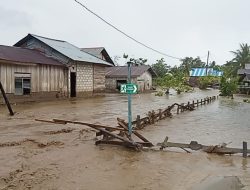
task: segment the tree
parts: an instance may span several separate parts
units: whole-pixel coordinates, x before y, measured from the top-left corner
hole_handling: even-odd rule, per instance
[[[163,77],[169,72],[170,68],[170,66],[168,66],[165,62],[164,58],[159,59],[161,60],[156,60],[156,63],[152,65],[152,68],[156,73],[158,77]]]
[[[182,61],[182,62],[179,68],[186,76],[189,76],[189,71],[190,73],[191,68],[195,68],[204,67],[207,65],[205,63],[201,61],[200,57],[195,58],[191,57],[186,57],[180,61]]]
[[[128,55],[124,53],[123,56],[124,59],[126,59],[126,63],[127,65],[127,60],[129,58],[129,60],[129,61],[131,64],[131,66],[134,66],[145,65],[145,64],[147,61],[147,59],[141,58],[136,58],[138,59],[132,58],[131,57],[130,59]]]
[[[241,45],[240,43],[240,49],[239,49],[235,51],[232,51],[230,52],[234,54],[235,58],[233,58],[232,62],[236,64],[237,66],[241,68],[245,68],[245,64],[250,62],[250,46],[248,46],[247,42],[246,44],[242,43]]]
[[[221,79],[220,92],[221,92],[220,95],[223,96],[232,96],[233,98],[233,94],[237,91],[237,87],[238,79],[236,78],[231,79],[227,79],[223,76]]]

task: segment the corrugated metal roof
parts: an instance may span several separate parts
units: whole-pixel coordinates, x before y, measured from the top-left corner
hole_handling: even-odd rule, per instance
[[[87,52],[88,53],[103,60],[103,57],[106,59],[104,60],[112,64],[113,66],[114,64],[114,62],[113,61],[104,47],[95,47],[91,48],[81,48],[81,51]]]
[[[208,76],[206,75],[211,76],[222,76],[223,74],[223,72],[221,71],[215,70],[212,68],[192,68],[190,72],[190,76],[193,77],[197,77]]]
[[[52,58],[47,57],[38,51],[25,48],[16,47],[10,46],[6,46],[0,45],[0,59],[3,60],[22,63],[24,64],[27,63],[38,64],[55,65],[60,66],[64,66],[63,64]]]
[[[250,69],[239,69],[237,72],[238,75],[249,74],[250,74]]]
[[[102,59],[101,52],[103,51],[104,47],[96,47],[94,48],[81,48],[81,50],[95,56],[101,59]]]
[[[85,62],[101,64],[106,65],[113,66],[113,65],[105,61],[80,50],[81,49],[65,41],[53,39],[48,38],[32,34],[27,35],[24,39],[26,38],[33,37],[46,44],[55,50],[59,52],[69,58],[75,61]],[[22,40],[15,44],[16,45],[18,45]]]
[[[122,78],[127,77],[128,73],[128,67],[126,66],[114,66],[116,67],[112,67],[106,68],[106,77],[113,77]],[[143,74],[144,72],[149,71],[152,75],[153,77],[157,75],[156,74],[152,69],[150,66],[143,65],[141,66],[132,66],[131,69],[131,77],[137,77]]]

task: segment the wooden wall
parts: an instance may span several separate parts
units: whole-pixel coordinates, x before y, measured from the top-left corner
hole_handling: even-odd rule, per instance
[[[48,92],[61,91],[66,92],[67,90],[67,85],[68,69],[64,67],[47,65],[21,65],[0,63],[0,79],[4,88],[7,94],[8,93],[15,93],[15,72],[26,73],[31,73],[31,91],[32,93],[43,92]]]

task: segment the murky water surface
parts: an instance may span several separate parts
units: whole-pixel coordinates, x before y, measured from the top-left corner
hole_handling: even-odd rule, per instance
[[[250,189],[250,178],[249,159],[243,159],[239,156],[219,156],[198,152],[187,154],[181,150],[177,152],[135,152],[117,147],[105,146],[95,147],[94,142],[95,132],[86,131],[86,134],[78,131],[86,127],[70,125],[57,125],[46,123],[34,122],[35,118],[50,120],[54,118],[81,121],[116,126],[116,117],[127,119],[127,97],[119,94],[107,94],[106,96],[87,99],[67,100],[50,102],[34,103],[12,106],[17,113],[14,117],[8,117],[6,108],[0,106],[0,143],[18,141],[28,138],[44,142],[57,141],[64,142],[63,146],[56,146],[40,149],[30,142],[16,147],[0,147],[0,190],[10,186],[14,189],[38,189],[126,189],[146,189],[190,189],[209,177],[239,176],[246,189]],[[141,133],[154,143],[162,142],[167,135],[170,141],[188,143],[193,140],[206,145],[213,145],[223,143],[230,143],[230,147],[242,147],[242,141],[250,142],[250,104],[243,103],[241,96],[234,99],[220,98],[211,104],[202,106],[191,112],[187,111],[178,115],[174,114],[173,118],[168,118],[144,129]],[[197,91],[178,95],[172,95],[157,97],[153,94],[142,94],[133,96],[133,119],[138,115],[145,116],[148,111],[166,107],[176,102],[183,103],[219,94],[217,90]],[[68,127],[77,129],[71,133],[51,135],[44,135],[45,131],[59,130]],[[20,171],[16,175],[15,171]]]

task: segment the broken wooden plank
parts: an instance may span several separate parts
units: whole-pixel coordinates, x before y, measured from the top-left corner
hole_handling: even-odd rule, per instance
[[[57,123],[65,123],[65,124],[69,123],[83,125],[91,127],[100,128],[104,128],[111,131],[125,131],[124,129],[113,127],[101,125],[88,123],[76,121],[65,120],[57,119],[53,119],[53,121],[55,121]]]
[[[184,143],[180,143],[168,142],[168,137],[166,137],[163,143],[159,143],[156,145],[161,147],[159,148],[162,149],[169,147],[173,147],[185,149],[188,148],[192,150],[201,150],[208,153],[226,154],[230,154],[243,153],[243,149],[237,148],[230,148],[223,146],[217,145],[213,146],[209,146],[200,144],[199,143],[195,141],[191,141],[191,143],[189,144]],[[248,148],[247,153],[250,153],[250,151]]]
[[[65,123],[58,123],[54,121],[47,120],[41,119],[35,119],[35,121],[43,122],[47,123],[60,124],[67,124]]]
[[[103,144],[116,145],[130,147],[134,148],[133,147],[135,146],[130,146],[132,145],[126,142],[119,141],[103,140],[98,140],[100,141],[96,141],[95,143],[96,145]],[[144,142],[136,142],[136,143],[141,145],[143,147],[152,147],[151,144],[152,143]]]
[[[152,146],[154,146],[151,142],[136,131],[133,130],[132,133],[136,136],[143,141],[147,143],[150,143],[152,148]],[[127,123],[124,122],[126,121],[118,121],[118,124],[126,130],[128,131]]]

